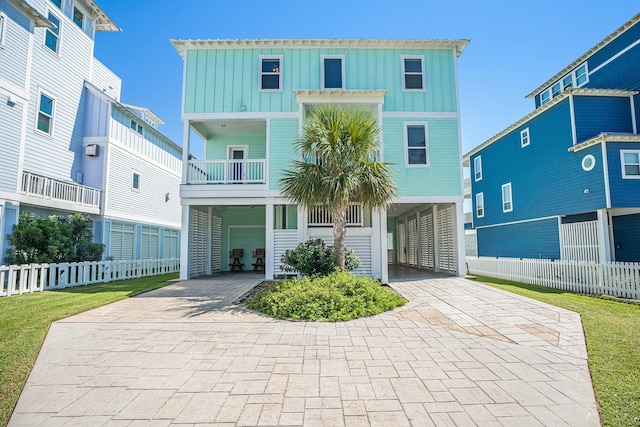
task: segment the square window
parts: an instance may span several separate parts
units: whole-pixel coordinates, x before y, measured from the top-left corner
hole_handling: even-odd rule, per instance
[[[483,193],[479,193],[477,194],[476,195],[476,218],[480,218],[484,217],[484,198]]]
[[[73,21],[76,25],[82,29],[83,27],[84,15],[78,8],[74,7],[73,17]]]
[[[423,57],[404,57],[403,55],[402,60],[403,86],[403,90],[415,90],[422,91],[424,88],[423,79]]]
[[[132,179],[132,189],[137,190],[141,189],[140,188],[140,174],[136,172],[133,172]]]
[[[51,28],[46,28],[45,35],[45,40],[44,45],[54,52],[58,53],[59,46],[60,28],[60,20],[53,13],[49,12],[48,19],[53,25]]]
[[[513,209],[512,196],[512,192],[511,183],[507,183],[507,184],[502,185],[502,200],[503,212],[511,212]]]
[[[408,165],[421,165],[428,166],[429,162],[428,156],[427,123],[412,123],[410,124],[405,124],[405,139],[407,152],[406,163]]]
[[[322,88],[327,89],[344,89],[344,77],[343,56],[322,56]]]
[[[529,145],[530,141],[529,128],[525,128],[527,129],[522,130],[520,134],[521,140],[521,147],[525,147]]]
[[[36,128],[40,131],[46,134],[51,135],[52,133],[52,129],[54,109],[54,102],[55,102],[53,98],[41,92],[39,98],[39,102],[37,120]]]
[[[474,180],[479,182],[482,178],[482,163],[481,156],[478,156],[474,158]]]
[[[621,150],[622,174],[623,178],[632,179],[640,179],[640,150]]]
[[[260,90],[265,91],[281,91],[281,72],[282,56],[276,57],[260,57]]]

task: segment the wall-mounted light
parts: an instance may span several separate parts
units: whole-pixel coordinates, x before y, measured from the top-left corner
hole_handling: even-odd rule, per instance
[[[590,192],[591,191],[587,188],[588,189],[584,189],[583,193],[585,194],[589,194]]]

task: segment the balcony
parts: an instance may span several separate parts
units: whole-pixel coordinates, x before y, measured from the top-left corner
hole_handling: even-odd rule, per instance
[[[266,183],[265,171],[266,167],[266,159],[247,159],[245,160],[190,160],[187,172],[187,184],[262,184]]]
[[[62,202],[80,207],[99,209],[100,205],[101,191],[93,188],[84,186],[76,183],[63,181],[27,172],[23,172],[21,184],[21,192],[30,197],[42,199],[44,201]]]

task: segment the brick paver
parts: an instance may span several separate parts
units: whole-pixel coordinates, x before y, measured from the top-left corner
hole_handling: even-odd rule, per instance
[[[396,282],[391,285],[410,301],[404,307],[378,316],[341,323],[297,322],[276,321],[231,303],[260,281],[251,275],[228,275],[182,282],[60,321],[53,324],[11,419],[9,426],[32,425],[252,425],[421,426],[510,425],[599,426],[599,420],[587,363],[583,331],[577,314],[455,277]]]

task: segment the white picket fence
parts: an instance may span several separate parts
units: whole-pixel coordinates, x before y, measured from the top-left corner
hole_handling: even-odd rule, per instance
[[[51,290],[63,289],[68,287],[111,282],[111,281],[129,279],[179,272],[180,258],[167,258],[165,259],[148,259],[125,261],[110,261],[46,264],[33,264],[0,266],[0,297]]]
[[[609,295],[626,298],[640,299],[640,263],[627,263],[621,262],[599,263],[580,261],[537,259],[496,258],[486,257],[466,257],[468,273],[554,288],[574,292],[601,295]]]

